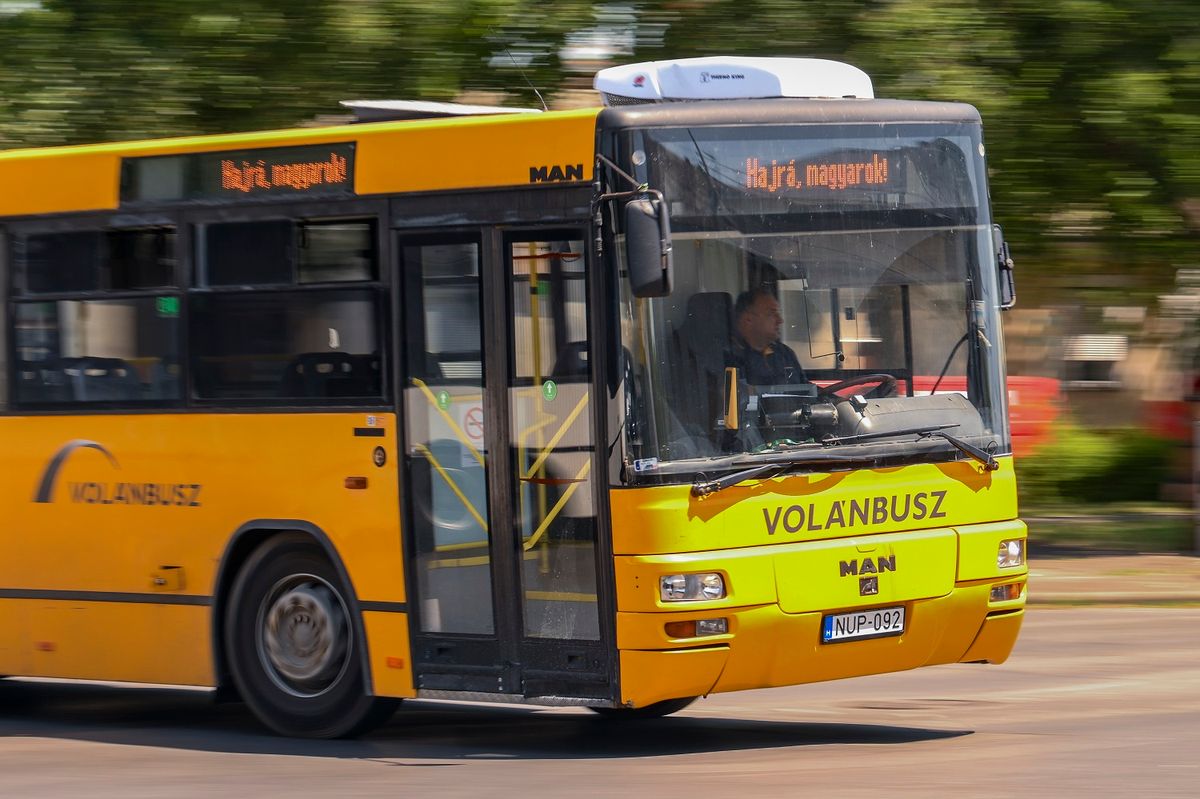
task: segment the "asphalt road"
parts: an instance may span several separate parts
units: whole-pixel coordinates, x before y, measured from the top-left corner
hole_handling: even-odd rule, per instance
[[[204,692],[50,682],[0,681],[0,796],[174,797],[373,796],[472,796],[569,797],[653,795],[738,797],[909,796],[1200,796],[1200,609],[1177,607],[1032,608],[1014,656],[1003,666],[954,665],[849,681],[710,697],[669,720],[613,726],[582,710],[408,702],[389,726],[358,741],[311,742],[282,739],[263,733],[241,705],[213,706]]]

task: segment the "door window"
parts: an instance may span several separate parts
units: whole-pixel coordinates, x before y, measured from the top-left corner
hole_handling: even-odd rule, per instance
[[[427,633],[492,634],[494,626],[484,430],[485,395],[480,292],[480,249],[477,242],[401,245],[406,311],[406,371],[404,387],[410,503],[420,604],[420,629]]]
[[[530,638],[598,640],[599,632],[596,589],[594,476],[591,471],[594,447],[590,388],[592,372],[588,334],[586,270],[583,242],[579,237],[544,237],[537,240],[510,240],[510,450],[514,477],[513,504],[520,557],[524,632]]]

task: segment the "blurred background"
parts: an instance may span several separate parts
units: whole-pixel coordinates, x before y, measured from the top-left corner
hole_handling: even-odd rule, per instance
[[[1192,510],[1195,487],[1194,419],[1200,392],[1200,20],[1194,0],[666,0],[655,2],[454,0],[0,0],[0,149],[335,123],[342,120],[338,100],[421,99],[533,106],[564,108],[598,105],[590,80],[597,68],[634,61],[707,55],[806,56],[848,61],[872,75],[878,97],[964,101],[979,107],[984,120],[995,219],[1003,225],[1017,265],[1019,304],[1006,318],[1010,391],[1024,514],[1041,546],[1187,552],[1197,546]]]

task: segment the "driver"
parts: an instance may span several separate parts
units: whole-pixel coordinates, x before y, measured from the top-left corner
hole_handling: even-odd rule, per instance
[[[734,329],[726,359],[727,365],[738,369],[740,379],[751,385],[774,385],[806,382],[806,376],[794,351],[779,340],[783,322],[778,300],[767,286],[762,285],[739,294],[734,307]]]

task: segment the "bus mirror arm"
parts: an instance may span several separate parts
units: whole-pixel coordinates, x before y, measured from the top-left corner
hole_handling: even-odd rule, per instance
[[[1016,303],[1016,297],[1014,273],[1014,263],[1011,256],[1009,246],[1003,235],[1000,225],[993,225],[993,231],[994,247],[996,254],[1000,294],[1000,310],[1008,310],[1014,307]]]
[[[592,202],[599,232],[600,208],[607,201],[627,200],[624,209],[626,259],[633,295],[639,298],[670,296],[673,284],[673,259],[669,215],[666,202],[661,192],[641,183],[603,155],[596,155],[596,194]],[[630,191],[601,193],[600,166],[608,166],[617,175],[635,187]],[[602,237],[598,231],[596,246],[599,254],[602,245]]]

